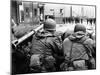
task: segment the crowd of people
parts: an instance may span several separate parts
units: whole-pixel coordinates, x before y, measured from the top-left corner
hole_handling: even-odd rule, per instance
[[[26,56],[21,54],[17,55],[19,53],[16,53],[12,54],[16,57],[12,59],[14,59],[12,63],[13,63],[12,68],[12,73],[39,73],[52,72],[65,71],[69,71],[84,70],[95,69],[96,67],[96,41],[95,37],[97,37],[93,34],[91,34],[87,33],[86,29],[87,28],[83,25],[76,24],[74,30],[72,31],[67,31],[61,34],[60,35],[57,31],[56,33],[56,22],[52,19],[48,18],[43,24],[43,30],[41,31],[36,32],[35,35],[33,35],[31,43],[31,46],[29,42],[30,48],[28,50],[28,55]],[[19,59],[20,59],[21,63],[18,62]],[[19,64],[23,64],[24,65],[19,65]],[[27,61],[27,65],[26,67],[26,63]],[[16,58],[18,59],[15,60],[15,59]],[[22,58],[25,57],[27,58]],[[16,61],[17,61],[17,62],[13,62]],[[18,50],[17,52],[19,52]],[[25,66],[24,64],[25,62]]]
[[[63,17],[63,22],[66,23],[75,23],[73,22],[78,23],[83,23],[84,19],[77,17],[65,17],[64,19]],[[95,23],[94,24],[96,23],[96,18],[88,18],[86,19],[85,19],[88,25],[90,23],[91,24]]]

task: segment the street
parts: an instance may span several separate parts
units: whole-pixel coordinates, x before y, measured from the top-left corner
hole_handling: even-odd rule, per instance
[[[56,31],[66,32],[64,31],[68,30],[74,30],[75,24],[76,23],[73,24],[70,23],[66,24],[57,24]],[[95,25],[93,24],[94,25],[88,24],[87,25],[84,21],[84,23],[81,23],[86,26],[87,30],[87,31],[91,33],[91,32],[95,32]]]

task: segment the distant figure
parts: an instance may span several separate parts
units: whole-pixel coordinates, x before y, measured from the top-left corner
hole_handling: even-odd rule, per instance
[[[31,52],[30,67],[32,73],[36,72],[34,73],[47,72],[53,72],[58,70],[56,69],[58,69],[61,62],[62,62],[60,58],[61,57],[63,56],[62,47],[61,42],[62,44],[62,41],[60,37],[55,35],[56,27],[56,22],[52,19],[47,19],[44,23],[43,29],[45,30],[41,32],[37,32],[33,37],[32,44],[32,48],[30,54]]]
[[[69,37],[64,40],[63,44],[63,48],[65,57],[65,61],[61,66],[62,70],[68,70],[66,71],[75,70],[84,70],[91,69],[95,69],[95,61],[92,55],[93,51],[94,53],[93,44],[93,40],[87,37],[86,34],[86,28],[82,25],[76,25],[74,29],[74,33],[69,36]]]
[[[83,19],[81,19],[81,23],[83,23]]]

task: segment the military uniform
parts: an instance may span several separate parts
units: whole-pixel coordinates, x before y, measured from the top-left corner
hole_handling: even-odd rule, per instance
[[[95,62],[93,57],[92,56],[93,51],[94,53],[93,46],[93,40],[89,38],[85,35],[86,30],[84,26],[78,25],[76,25],[74,31],[74,33],[64,40],[63,45],[64,52],[65,56],[65,63],[63,65],[67,66],[65,68],[65,70],[84,70],[89,69],[89,68],[90,63],[92,67],[91,68],[91,69],[95,68]],[[89,61],[89,65],[88,63]]]
[[[55,35],[55,27],[56,29],[55,25],[56,25],[54,21],[50,19],[48,19],[44,24],[44,31],[40,32],[38,32],[33,36],[32,45],[31,53],[30,66],[34,73],[35,72],[52,72],[57,71],[57,68],[55,68],[59,65],[57,64],[56,63],[56,62],[59,63],[58,60],[60,60],[59,58],[63,55],[62,48],[62,44],[61,46],[62,41],[60,36],[59,35]]]
[[[56,71],[56,69],[55,65],[57,60],[56,61],[57,57],[58,57],[58,58],[63,55],[61,43],[62,43],[61,38],[54,35],[48,32],[41,32],[43,33],[38,33],[34,36],[33,37],[32,46],[31,55],[38,55],[35,57],[39,59],[37,60],[38,64],[40,61],[42,66],[43,64],[43,68],[45,66],[46,69],[44,70],[50,71],[48,70],[53,71],[51,70]],[[29,66],[32,66],[32,63],[36,61],[31,62],[31,65]],[[41,62],[40,60],[41,58]]]

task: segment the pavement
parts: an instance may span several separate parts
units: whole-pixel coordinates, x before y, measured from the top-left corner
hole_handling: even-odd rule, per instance
[[[64,31],[68,30],[73,30],[75,25],[73,24],[57,24],[56,31],[66,32]]]
[[[74,23],[75,24],[69,23],[65,24],[57,24],[56,29],[56,31],[66,32],[64,31],[68,30],[74,30],[74,28],[76,24]],[[94,25],[83,23],[81,24],[84,25],[86,28],[88,32],[95,32],[95,27],[97,27],[93,24]]]

